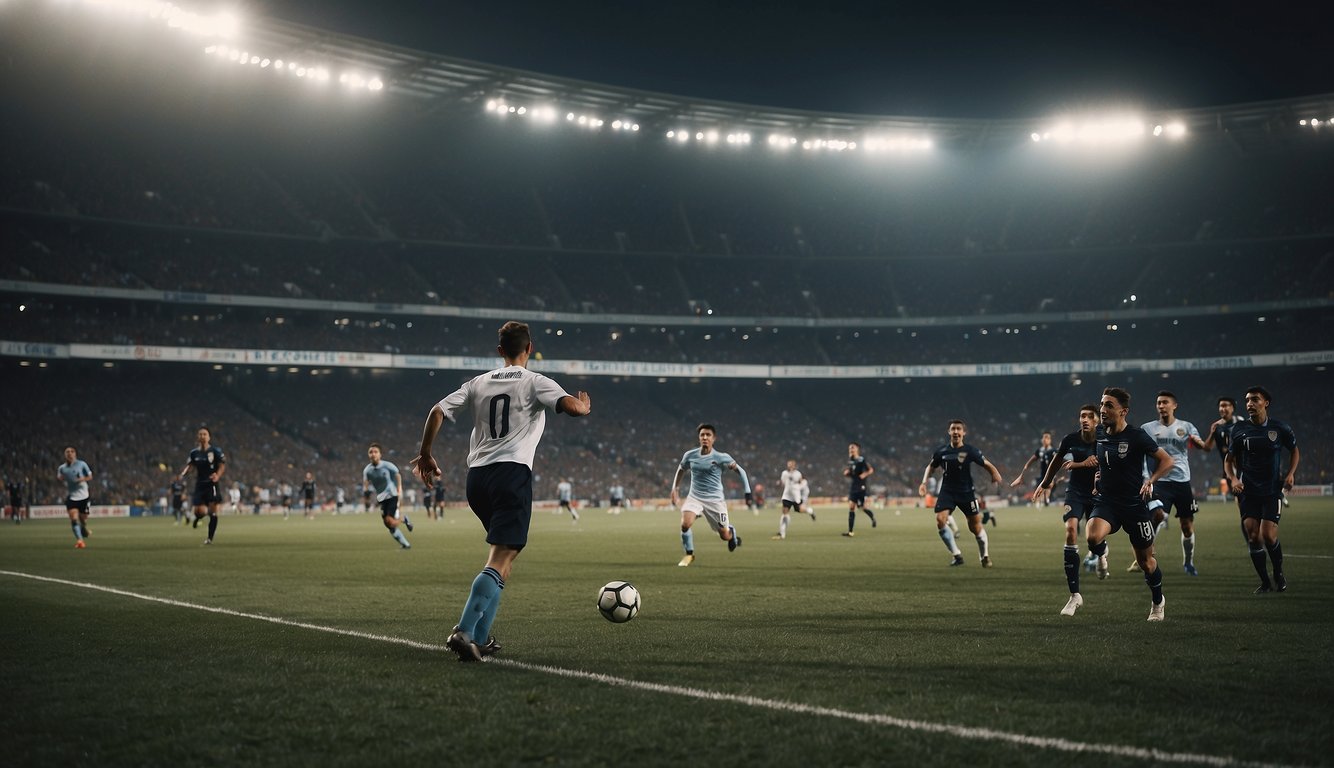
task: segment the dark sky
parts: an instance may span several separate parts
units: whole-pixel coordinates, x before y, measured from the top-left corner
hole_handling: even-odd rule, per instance
[[[810,0],[800,3],[681,0],[573,2],[562,0],[389,0],[250,0],[249,11],[432,52],[579,79],[706,98],[827,111],[950,117],[1039,117],[1062,109],[1127,103],[1156,109],[1205,106],[1334,92],[1334,47],[1318,3],[1221,2],[1205,4],[1073,0],[1057,4],[1006,1],[941,3],[839,0]]]

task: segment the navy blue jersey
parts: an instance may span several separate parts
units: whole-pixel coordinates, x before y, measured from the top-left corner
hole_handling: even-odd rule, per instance
[[[1141,502],[1140,491],[1145,479],[1143,473],[1146,460],[1156,455],[1159,448],[1157,441],[1141,428],[1127,424],[1126,428],[1115,435],[1109,434],[1104,426],[1097,426],[1096,445],[1099,478],[1096,490],[1100,500],[1120,504],[1132,504]]]
[[[1263,424],[1257,425],[1248,420],[1236,423],[1231,430],[1231,450],[1246,496],[1277,496],[1282,490],[1281,449],[1285,448],[1292,452],[1296,447],[1296,437],[1290,426],[1279,420],[1270,418]]]
[[[848,459],[848,469],[850,472],[850,493],[857,493],[865,491],[866,483],[859,475],[870,471],[870,467],[864,456],[857,457]]]
[[[1232,423],[1223,425],[1216,428],[1215,433],[1215,446],[1221,459],[1225,459],[1231,447],[1232,442],[1231,431],[1237,424],[1246,420],[1234,415]]]
[[[312,480],[308,481],[303,481],[301,488],[301,492],[305,499],[310,500],[314,499],[316,491],[316,485],[315,481]]]
[[[196,448],[192,449],[189,455],[189,462],[196,472],[196,484],[203,484],[214,482],[209,478],[212,474],[218,471],[225,462],[225,457],[222,449],[211,444],[207,450]]]
[[[178,480],[174,480],[170,485],[170,491],[173,499],[178,501],[184,496],[184,484]]]
[[[1040,445],[1033,453],[1033,458],[1037,460],[1038,464],[1038,479],[1044,476],[1053,459],[1058,453],[1057,449],[1049,446],[1044,447]]]
[[[980,450],[967,444],[956,448],[947,444],[936,449],[931,464],[931,468],[944,467],[944,472],[940,487],[940,494],[963,495],[974,493],[974,485],[969,464],[984,465],[985,460]]]
[[[1096,438],[1094,443],[1085,443],[1080,432],[1076,431],[1065,436],[1055,451],[1062,462],[1070,460],[1076,464],[1095,454]],[[1094,479],[1097,472],[1095,467],[1070,469],[1068,484],[1070,490],[1091,495],[1094,491]]]
[[[10,504],[15,510],[23,506],[23,495],[24,487],[22,482],[6,482],[6,490],[10,497]]]

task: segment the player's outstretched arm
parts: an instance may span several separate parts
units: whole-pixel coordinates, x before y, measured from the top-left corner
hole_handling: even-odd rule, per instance
[[[983,459],[983,464],[990,474],[994,483],[999,487],[1004,483],[1003,478],[999,469],[988,459]]]
[[[1017,487],[1021,482],[1027,470],[1036,457],[1031,455],[1019,472],[1010,484],[1010,487]]]
[[[423,428],[422,440],[419,449],[419,454],[413,459],[409,463],[415,476],[428,487],[433,487],[434,479],[441,473],[438,466],[431,454],[433,443],[443,423],[445,415],[438,403],[429,413]]]
[[[587,392],[583,391],[579,391],[573,396],[566,395],[560,398],[557,403],[557,411],[565,413],[573,417],[580,417],[588,415],[591,410],[591,401]]]
[[[925,497],[926,495],[927,482],[929,479],[933,468],[933,464],[928,464],[925,469],[918,490],[919,496]]]
[[[678,484],[682,471],[681,467],[678,466],[671,483],[670,498],[670,502],[673,507],[679,506],[680,502],[678,491]]]

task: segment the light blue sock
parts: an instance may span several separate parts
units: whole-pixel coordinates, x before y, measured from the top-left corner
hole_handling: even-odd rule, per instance
[[[480,645],[485,644],[490,636],[491,628],[497,613],[503,594],[504,584],[502,583],[499,589],[483,613],[476,626],[476,630],[473,634],[474,640]]]
[[[71,522],[72,529],[76,540],[82,540],[83,538],[79,521],[75,520]]]
[[[486,567],[475,578],[458,624],[461,630],[474,637],[474,641],[485,642],[485,638],[478,638],[475,633],[488,608],[503,586],[503,580],[496,569]]]
[[[956,552],[956,546],[953,533],[948,526],[938,529],[938,534],[944,543],[948,551],[952,554]]]
[[[390,530],[391,536],[402,545],[409,546],[408,542],[402,532],[397,527]]]
[[[693,529],[682,532],[681,537],[682,544],[684,551],[688,554],[693,553]]]

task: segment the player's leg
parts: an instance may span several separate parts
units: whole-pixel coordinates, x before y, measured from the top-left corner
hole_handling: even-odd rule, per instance
[[[782,510],[780,514],[780,522],[779,529],[774,539],[781,540],[786,538],[786,534],[790,519],[790,509],[798,504],[794,502],[784,499],[782,502]]]
[[[1287,584],[1283,569],[1283,558],[1281,546],[1278,540],[1278,509],[1276,504],[1273,519],[1265,518],[1260,523],[1260,537],[1269,556],[1273,568],[1274,587],[1277,592],[1286,592]]]
[[[684,554],[678,565],[682,567],[690,565],[694,559],[693,531],[692,527],[700,507],[697,502],[688,497],[682,505],[681,532],[681,542]]]
[[[848,529],[844,535],[850,537],[854,535],[854,530],[856,518],[856,504],[853,498],[849,496],[848,507]]]
[[[205,540],[205,544],[211,544],[215,537],[218,524],[221,505],[220,500],[213,500],[207,506],[207,512],[209,517],[207,538]]]
[[[408,549],[412,546],[399,527],[406,524],[399,518],[398,501],[397,497],[390,497],[380,502],[380,509],[383,523],[390,535],[399,545],[401,549]]]
[[[80,504],[78,515],[80,529],[83,537],[86,539],[90,537],[90,532],[87,523],[91,501],[90,499],[84,499]]]
[[[1193,496],[1188,501],[1188,506],[1182,508],[1179,503],[1176,512],[1181,530],[1181,542],[1183,557],[1183,571],[1189,575],[1197,576],[1198,572],[1194,564],[1193,558],[1196,544],[1194,523],[1195,515],[1198,509],[1198,505]]]
[[[710,526],[719,536],[721,540],[726,542],[729,551],[733,551],[741,545],[741,538],[730,522],[729,515],[725,501],[710,501],[703,503],[703,513]]]
[[[970,532],[974,535],[979,551],[979,560],[983,567],[991,567],[992,563],[989,554],[989,542],[987,534],[982,522],[982,515],[979,502],[974,498],[968,506],[963,508],[965,514],[966,522]]]
[[[877,521],[873,510],[865,504],[865,494],[859,494],[856,504],[870,519],[872,528],[877,527]]]
[[[1065,543],[1063,551],[1064,569],[1070,595],[1067,604],[1061,611],[1062,615],[1072,616],[1083,603],[1082,595],[1079,590],[1079,574],[1080,561],[1077,542],[1080,513],[1067,503],[1063,517],[1065,532]]]
[[[1099,579],[1106,579],[1109,575],[1109,567],[1107,561],[1107,538],[1113,530],[1112,524],[1109,520],[1099,516],[1102,512],[1096,508],[1085,526],[1086,540],[1091,554],[1097,558],[1097,572]]]
[[[76,502],[67,502],[67,511],[75,541],[75,548],[83,548],[86,546],[82,529],[79,523],[79,510]]]
[[[1238,503],[1241,509],[1243,531],[1245,535],[1252,564],[1260,578],[1260,585],[1255,591],[1257,595],[1272,591],[1272,585],[1269,577],[1266,558],[1266,549],[1261,535],[1262,505],[1256,498],[1243,495]]]
[[[937,506],[935,511],[938,534],[953,558],[951,565],[956,566],[963,565],[964,561],[953,533],[947,523],[953,508]],[[940,499],[937,503],[941,503],[945,499]]]

